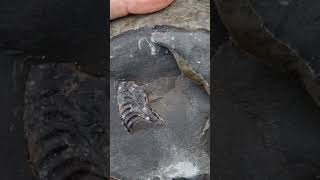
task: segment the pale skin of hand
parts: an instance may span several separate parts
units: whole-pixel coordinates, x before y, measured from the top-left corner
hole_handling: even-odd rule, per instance
[[[160,10],[166,7],[171,4],[174,0],[110,0],[110,20],[111,20],[131,14],[145,14],[155,12]]]

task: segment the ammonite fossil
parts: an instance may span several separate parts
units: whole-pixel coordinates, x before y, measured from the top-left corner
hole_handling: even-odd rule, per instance
[[[199,85],[205,90],[207,94],[210,94],[210,35],[209,31],[204,29],[188,30],[172,26],[154,26],[152,27],[145,27],[135,31],[128,31],[126,35],[136,33],[138,38],[142,32],[146,34],[136,41],[138,41],[138,47],[142,46],[142,42],[146,42],[144,44],[150,47],[150,54],[141,54],[141,56],[153,56],[153,58],[146,58],[134,59],[134,57],[126,58],[122,58],[122,61],[113,61],[112,57],[125,57],[128,53],[118,48],[123,46],[128,47],[131,43],[135,44],[136,42],[120,41],[122,37],[117,36],[112,39],[112,43],[116,46],[111,48],[111,77],[115,77],[117,79],[133,79],[139,74],[145,74],[152,71],[156,74],[161,74],[167,72],[169,67],[175,68],[177,66],[183,75],[187,77],[194,82]],[[148,116],[140,110],[141,117],[138,119],[143,119],[147,122],[151,121],[144,118],[149,117],[152,119],[152,113],[147,112]],[[131,121],[122,118],[126,128],[127,128],[132,126]],[[158,57],[159,51],[165,49],[171,53],[163,53],[166,54]],[[169,54],[173,54],[175,62],[167,61]],[[119,103],[119,92],[118,94],[118,105]],[[137,77],[138,78],[149,78],[147,77]],[[133,119],[138,117],[136,114]],[[128,69],[128,66],[134,67]],[[126,42],[126,46],[122,43]],[[144,98],[140,97],[140,101]],[[124,110],[120,108],[120,112]],[[144,106],[141,103],[141,108]],[[140,103],[137,101],[134,103]],[[153,67],[154,69],[148,67]]]
[[[203,142],[208,140],[200,138],[202,134],[209,135],[205,124],[208,118],[209,106],[208,97],[209,89],[210,59],[209,55],[210,43],[210,33],[206,30],[191,30],[170,26],[154,26],[152,27],[143,27],[136,30],[130,30],[112,38],[110,42],[110,97],[112,98],[110,110],[111,142],[110,148],[111,160],[111,175],[118,177],[142,179],[148,179],[154,176],[155,171],[175,161],[176,146],[191,147],[199,153],[191,161],[201,164],[201,169],[199,173],[208,173],[208,156],[207,152],[208,146]],[[121,118],[121,112],[125,114],[129,111],[128,106],[119,108],[119,91],[123,87],[129,88],[135,84],[137,90],[131,92],[131,96],[136,98],[126,99],[134,105],[141,108],[131,115],[139,118],[132,118],[133,123],[130,136],[124,131],[121,122],[127,127],[131,127],[131,122]],[[138,116],[145,105],[148,100],[144,94],[149,96],[154,111],[162,116],[166,123],[166,127],[153,128],[155,122],[148,121],[145,115]],[[180,154],[178,158],[190,158],[194,156],[186,152],[186,154]],[[138,124],[146,124],[139,133],[135,133]],[[162,97],[153,103],[153,97]],[[164,157],[167,163],[159,165]],[[147,87],[144,93],[143,87]]]
[[[128,132],[130,133],[133,128],[135,124],[143,122],[152,123],[158,123],[162,124],[164,121],[157,113],[152,110],[148,103],[149,101],[145,91],[144,87],[136,84],[132,81],[124,81],[119,83],[117,97],[118,109],[123,124]]]

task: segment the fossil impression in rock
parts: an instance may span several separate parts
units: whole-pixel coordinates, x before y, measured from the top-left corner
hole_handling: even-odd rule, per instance
[[[192,146],[207,159],[207,151],[209,144],[205,144],[200,134],[204,128],[205,141],[210,138],[206,127],[207,114],[209,110],[206,91],[210,89],[206,81],[210,82],[208,77],[210,68],[209,46],[210,33],[206,30],[188,30],[181,28],[170,26],[156,26],[150,27],[144,27],[134,30],[127,31],[112,38],[110,42],[110,79],[114,82],[110,88],[111,93],[115,100],[113,101],[114,107],[111,107],[112,117],[111,125],[115,128],[111,132],[113,146],[111,151],[116,157],[112,162],[112,164],[114,176],[133,177],[132,173],[128,173],[127,169],[128,165],[133,165],[137,162],[131,161],[133,157],[140,157],[137,163],[152,162],[131,168],[131,172],[142,174],[148,177],[153,168],[158,168],[157,162],[172,152],[172,148],[166,148],[162,149],[164,143],[173,145],[178,144],[182,146]],[[149,97],[151,102],[154,97],[164,96],[164,100],[155,105],[154,111],[161,113],[166,121],[166,128],[148,129],[147,133],[137,133],[131,136],[127,136],[123,129],[119,115],[116,111],[118,105],[116,98],[118,96],[117,91],[120,84],[124,80],[128,82],[131,81],[139,86],[145,86],[147,96],[151,90],[152,92]],[[201,106],[190,106],[184,103],[191,102],[193,98],[198,99],[199,96],[199,102]],[[154,123],[150,123],[145,119],[139,120],[144,122],[140,124],[150,124],[152,127]],[[174,45],[182,41],[183,45],[174,49]],[[144,154],[146,146],[151,154]],[[192,85],[191,79],[201,86]],[[178,65],[175,55],[181,58]],[[199,113],[198,108],[202,112],[199,116],[194,113]],[[167,43],[166,38],[174,40]],[[138,123],[133,125],[133,129],[136,129]],[[126,163],[118,165],[119,160]],[[207,166],[201,169],[205,173]],[[195,53],[189,53],[191,48]],[[189,114],[195,115],[189,118]],[[138,156],[141,152],[143,157]],[[144,94],[141,89],[140,94]],[[204,161],[206,165],[209,162]],[[149,173],[145,170],[151,170]]]
[[[108,167],[109,162],[108,157],[108,126],[105,121],[106,117],[105,106],[105,80],[86,75],[78,72],[73,64],[53,64],[34,65],[30,70],[28,79],[26,83],[25,101],[24,118],[23,116],[25,134],[27,142],[28,160],[37,179],[42,180],[91,179],[93,180],[104,179],[109,176]]]
[[[130,133],[132,133],[135,126],[140,123],[150,123],[163,124],[164,120],[155,112],[152,109],[149,105],[149,101],[147,96],[145,92],[145,88],[136,84],[132,81],[123,81],[119,83],[117,93],[117,97],[118,111],[123,124],[126,130]]]
[[[160,26],[144,27],[134,31],[129,31],[119,35],[111,39],[111,63],[110,61],[111,77],[118,79],[122,79],[147,78],[149,77],[140,77],[136,74],[144,74],[148,73],[161,74],[165,73],[170,68],[176,68],[177,65],[181,73],[204,89],[209,96],[210,94],[210,32],[204,29],[190,30],[172,26],[158,25]],[[137,52],[141,58],[129,57],[131,58],[124,58],[129,55],[128,50],[132,51],[134,45],[138,45]],[[150,48],[150,54],[144,51],[140,51],[143,43]],[[128,40],[124,41],[124,37],[134,34],[136,39],[128,42]],[[127,128],[132,126],[130,121],[124,120],[124,124]],[[175,60],[174,62],[168,61],[169,54],[173,55]],[[124,57],[117,61],[113,60],[114,57]],[[164,50],[172,53],[158,53]],[[144,116],[138,117],[147,121]],[[123,109],[119,109],[120,112]],[[208,124],[210,124],[208,119]]]

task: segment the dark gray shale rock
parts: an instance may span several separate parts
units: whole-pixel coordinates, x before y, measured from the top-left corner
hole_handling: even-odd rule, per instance
[[[153,27],[146,27],[126,32],[114,37],[111,41],[110,62],[110,148],[111,176],[122,179],[145,179],[158,176],[163,179],[171,179],[175,177],[190,177],[209,172],[209,151],[208,153],[209,138],[201,139],[203,130],[209,117],[210,108],[208,95],[203,87],[199,86],[183,75],[180,70],[172,53],[166,48],[151,41],[152,33],[157,32],[161,33],[173,31],[184,33],[184,29],[177,28],[169,26],[155,26]],[[158,113],[166,122],[164,126],[151,126],[136,132],[130,135],[124,129],[117,108],[117,90],[119,83],[124,81],[134,81],[137,85],[145,87],[145,91],[150,101],[150,105],[154,111]]]
[[[109,144],[107,114],[105,110],[106,105],[105,78],[98,78],[79,72],[74,64],[61,64],[49,63],[51,64],[32,65],[28,74],[25,91],[24,125],[28,155],[28,160],[37,179],[44,180],[81,179],[105,179],[109,174],[108,170],[109,164]]]
[[[206,30],[202,30],[192,31],[172,29],[167,32],[153,32],[151,39],[152,41],[165,47],[173,54],[181,72],[187,77],[191,79],[198,84],[199,84],[205,89],[208,94],[210,94],[210,33]]]
[[[217,0],[215,1],[222,19],[232,38],[237,45],[248,52],[264,60],[264,62],[278,68],[283,71],[287,71],[296,73],[304,83],[306,88],[318,105],[320,105],[320,53],[319,48],[320,38],[319,34],[320,26],[319,20],[320,10],[320,2],[315,0],[304,1],[298,0]]]
[[[260,62],[259,59],[241,50],[232,43],[228,43],[222,46],[214,57],[213,63],[214,68],[212,79],[215,82],[212,94],[214,100],[210,106],[213,106],[214,124],[211,135],[214,151],[214,174],[210,176],[212,179],[231,180],[245,180],[249,179],[256,180],[270,179],[275,180],[292,180],[315,179],[320,175],[320,158],[319,154],[320,148],[319,140],[320,134],[320,123],[319,119],[320,115],[320,109],[305,90],[300,82],[289,74],[278,72]]]
[[[204,88],[210,96],[210,31],[203,29],[195,31],[180,30],[176,29],[172,29],[167,32],[153,32],[152,35],[151,40],[156,43],[167,48],[173,54],[181,72],[184,75],[190,79],[197,84]],[[210,126],[210,119],[208,119],[205,126],[203,130],[202,136],[206,137],[211,133],[209,132]]]

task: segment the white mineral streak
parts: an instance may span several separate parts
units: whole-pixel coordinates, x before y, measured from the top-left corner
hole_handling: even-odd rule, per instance
[[[151,43],[144,37],[140,39],[139,38],[138,45],[139,49],[141,50],[142,49],[141,46],[141,42],[144,40],[147,42],[151,50],[151,54],[154,55],[156,55],[156,51],[157,49],[155,45],[153,44],[155,43]],[[152,38],[151,37],[151,42],[154,42]]]
[[[141,49],[141,43],[143,39],[142,37],[140,40],[139,38],[138,45],[138,46],[141,51],[142,47]]]
[[[147,108],[145,107],[143,107],[142,110],[143,112],[147,112]]]
[[[151,54],[154,55],[156,54],[156,48],[154,44],[149,42],[146,38],[146,42],[150,45],[149,46],[151,49]]]
[[[175,158],[170,162],[170,164],[165,165],[164,163],[159,171],[158,170],[157,176],[162,178],[163,179],[170,179],[180,177],[189,178],[195,176],[199,174],[199,168],[193,162],[192,164],[192,160],[189,160],[187,156],[191,154],[187,153],[186,155],[186,152],[182,152],[182,149],[177,149],[174,145],[172,148],[172,152],[176,155],[172,156]]]
[[[167,176],[170,178],[180,177],[184,177],[186,178],[194,176],[196,176],[199,171],[199,169],[190,162],[188,161],[181,161],[183,162],[178,162],[175,164],[171,165],[164,170],[164,172],[167,172],[168,174]]]
[[[201,137],[205,135],[205,133],[209,130],[210,126],[210,120],[209,118],[206,122],[205,126],[202,131],[201,136],[200,134]]]

